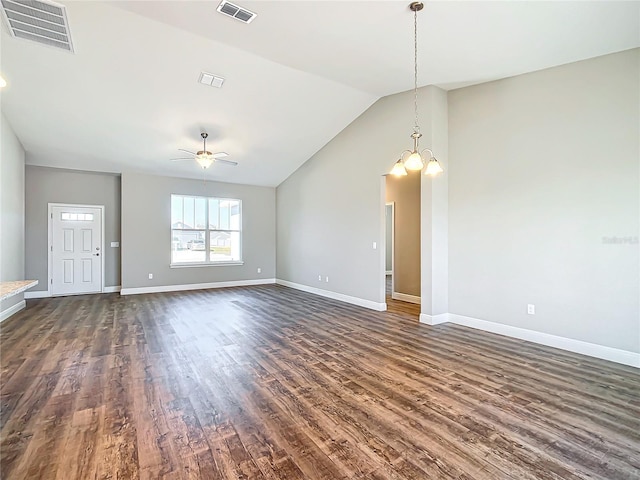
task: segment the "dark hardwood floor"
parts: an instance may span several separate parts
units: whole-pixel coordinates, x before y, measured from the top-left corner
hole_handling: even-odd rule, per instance
[[[460,479],[638,479],[640,468],[640,374],[632,368],[453,325],[426,326],[417,323],[417,307],[392,305],[389,312],[375,312],[277,286],[254,287],[121,297],[117,294],[30,300],[27,309],[1,324],[1,470],[3,479]]]
[[[392,279],[391,275],[386,275],[386,296],[385,300],[387,304],[387,311],[390,313],[405,315],[406,318],[418,321],[420,313],[420,305],[402,301],[392,300]]]

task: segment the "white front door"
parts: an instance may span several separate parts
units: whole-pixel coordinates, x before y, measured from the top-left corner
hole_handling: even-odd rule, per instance
[[[69,205],[67,206],[50,206],[51,243],[50,247],[51,261],[51,273],[50,286],[52,295],[63,295],[93,293],[98,293],[102,291],[102,244],[102,207],[85,207]]]

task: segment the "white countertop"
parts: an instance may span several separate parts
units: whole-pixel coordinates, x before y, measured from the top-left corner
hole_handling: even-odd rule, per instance
[[[0,282],[0,301],[10,297],[18,294],[38,284],[38,280],[24,280],[20,281]]]

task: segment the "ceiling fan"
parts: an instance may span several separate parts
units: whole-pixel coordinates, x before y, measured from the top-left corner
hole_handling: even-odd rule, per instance
[[[234,166],[239,164],[236,162],[222,159],[222,157],[227,157],[229,153],[223,152],[212,153],[206,149],[206,140],[208,136],[207,132],[202,132],[201,136],[203,140],[203,149],[197,152],[193,152],[183,149],[178,149],[178,150],[192,155],[192,157],[176,158],[170,160],[173,161],[195,160],[203,169],[207,169],[214,162],[219,162]]]

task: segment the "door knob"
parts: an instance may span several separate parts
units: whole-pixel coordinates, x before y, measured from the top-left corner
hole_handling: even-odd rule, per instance
[[[97,254],[94,254],[94,256],[99,256],[99,253],[95,253]]]

